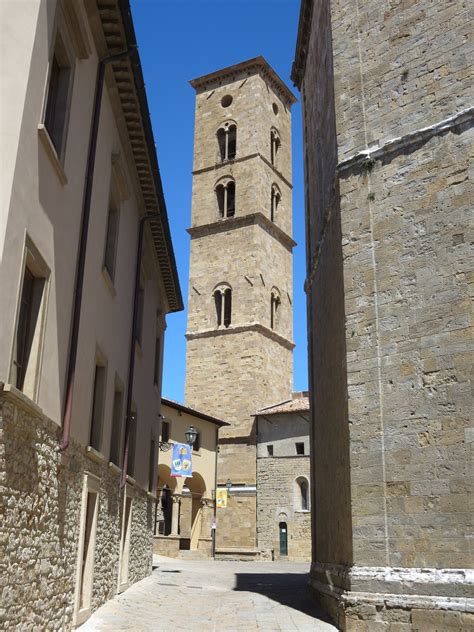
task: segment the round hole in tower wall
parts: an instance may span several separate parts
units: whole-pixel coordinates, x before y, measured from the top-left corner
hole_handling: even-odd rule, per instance
[[[274,102],[272,105],[273,111],[275,115],[277,115],[279,110],[278,105]]]
[[[221,103],[222,107],[229,107],[231,104],[233,100],[232,96],[230,95],[226,95],[221,99]]]

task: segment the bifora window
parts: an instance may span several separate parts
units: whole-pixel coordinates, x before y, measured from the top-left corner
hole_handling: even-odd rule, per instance
[[[224,123],[217,132],[217,136],[219,153],[219,158],[221,162],[235,159],[236,153],[236,141],[237,129],[236,124],[232,121]]]
[[[229,178],[219,182],[215,188],[217,200],[218,214],[220,218],[229,218],[235,216],[235,181]]]
[[[280,202],[281,198],[281,193],[277,185],[273,183],[271,190],[271,211],[270,215],[271,221],[275,221],[276,219],[278,206]]]
[[[281,142],[279,133],[277,129],[272,127],[271,132],[271,136],[270,140],[271,144],[270,150],[271,148],[270,157],[271,163],[273,166],[277,166],[277,156],[280,148]]]
[[[215,289],[213,293],[216,313],[216,321],[218,328],[223,326],[227,328],[231,323],[232,301],[232,289],[226,285],[222,285]]]

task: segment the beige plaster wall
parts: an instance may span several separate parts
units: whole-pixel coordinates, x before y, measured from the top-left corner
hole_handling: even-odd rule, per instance
[[[60,424],[64,406],[66,371],[74,283],[87,154],[98,59],[94,36],[82,2],[73,3],[81,19],[91,51],[87,58],[78,58],[62,12],[55,3],[2,2],[1,39],[4,47],[13,37],[14,63],[2,65],[2,142],[12,151],[2,153],[2,211],[4,219],[1,224],[0,310],[3,316],[0,331],[0,380],[9,383],[12,352],[22,275],[26,235],[31,240],[50,271],[45,315],[43,351],[38,366],[38,386],[35,401],[54,422]],[[108,366],[101,452],[107,461],[109,455],[114,384],[116,379],[126,387],[131,329],[135,258],[141,202],[135,195],[134,165],[128,164],[123,130],[118,127],[111,77],[107,74],[101,110],[88,239],[71,433],[82,444],[88,444],[91,412],[95,357],[98,350]],[[151,242],[147,238],[143,272],[145,295],[143,342],[136,355],[136,373],[133,398],[138,412],[137,446],[142,458],[137,456],[135,477],[142,487],[148,487],[148,454],[151,435],[157,431],[157,416],[160,406],[160,389],[153,386],[154,342],[157,331],[164,331],[164,318],[156,319],[157,311],[166,313],[167,305]],[[68,183],[61,181],[40,137],[38,126],[43,120],[50,58],[58,24],[74,59],[69,119],[62,171]],[[120,154],[129,197],[121,201],[115,278],[113,288],[102,273],[109,194],[112,175],[112,154]]]
[[[217,430],[218,426],[210,422],[185,412],[179,411],[172,407],[162,404],[161,413],[170,424],[170,443],[186,443],[185,436],[186,431],[191,424],[198,430],[201,436],[201,446],[199,451],[193,450],[192,459],[193,471],[201,476],[205,484],[205,492],[202,497],[212,499],[216,481],[215,471],[216,467]],[[164,465],[171,469],[172,449],[165,452],[159,451],[158,465]],[[176,477],[175,493],[181,493],[185,481],[185,477]]]

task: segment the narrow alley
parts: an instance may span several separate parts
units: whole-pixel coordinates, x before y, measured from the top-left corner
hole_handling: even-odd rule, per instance
[[[183,560],[154,556],[154,566],[152,575],[136,584],[98,609],[86,623],[80,628],[81,632],[101,631],[106,632],[125,630],[140,632],[157,631],[238,631],[298,631],[325,632],[336,630],[315,607],[307,591],[308,564],[282,562],[217,562],[206,560]]]

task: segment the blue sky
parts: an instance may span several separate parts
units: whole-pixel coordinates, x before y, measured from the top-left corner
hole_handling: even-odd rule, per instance
[[[185,230],[190,225],[195,96],[188,80],[259,55],[263,56],[299,98],[289,78],[295,48],[300,2],[296,0],[131,0],[133,16],[146,85],[149,106],[184,301],[187,303],[189,257],[189,237]],[[298,244],[294,252],[294,338],[296,345],[294,356],[294,389],[301,390],[307,389],[306,312],[303,286],[305,274],[303,164],[300,103],[293,105],[293,236]],[[165,346],[163,396],[184,402],[186,311],[168,316]]]

